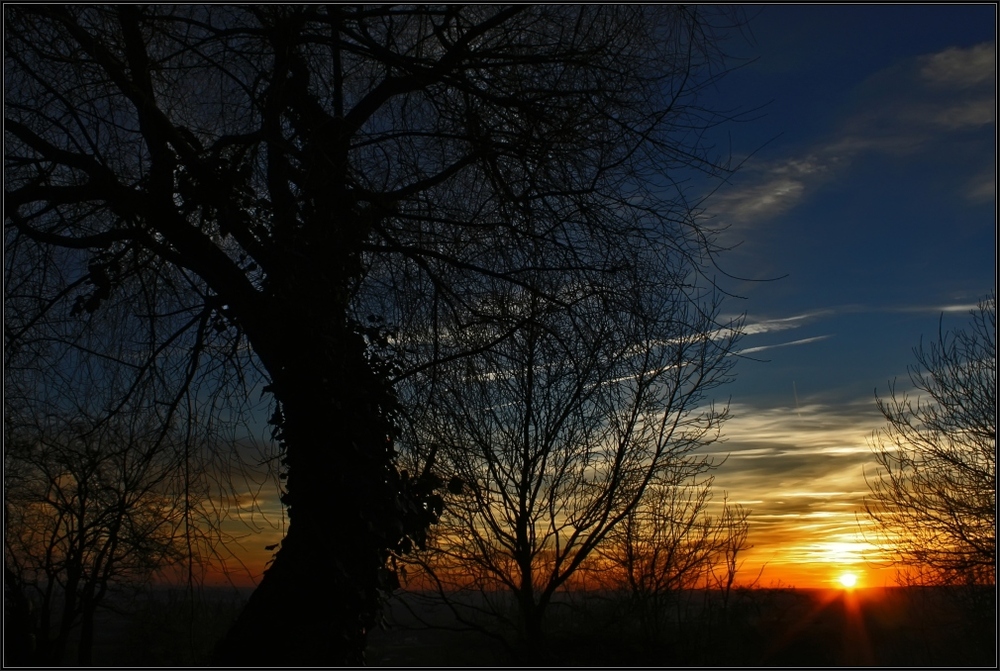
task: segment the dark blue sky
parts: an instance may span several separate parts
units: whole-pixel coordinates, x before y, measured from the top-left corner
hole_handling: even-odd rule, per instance
[[[755,562],[771,561],[765,577],[808,586],[832,580],[830,562],[862,569],[872,550],[858,541],[855,515],[867,490],[862,473],[875,469],[866,440],[882,424],[874,404],[874,389],[883,394],[894,377],[904,388],[914,345],[936,338],[940,318],[947,329],[963,326],[970,308],[994,288],[996,272],[995,159],[995,5],[770,5],[749,9],[752,43],[732,43],[734,55],[758,59],[728,75],[717,87],[718,107],[763,108],[757,120],[725,128],[736,161],[748,157],[739,173],[706,204],[706,217],[728,228],[722,239],[739,247],[720,257],[720,266],[735,276],[765,281],[724,280],[722,285],[746,299],[729,301],[730,310],[748,314],[748,334],[741,343],[747,355],[767,361],[740,361],[736,382],[728,387],[734,418],[723,430],[728,440],[716,451],[732,455],[717,475],[716,486],[754,510]],[[885,576],[870,572],[865,581],[881,584]]]

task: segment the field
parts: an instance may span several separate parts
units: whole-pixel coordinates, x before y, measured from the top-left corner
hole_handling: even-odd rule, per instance
[[[856,591],[761,589],[744,592],[723,611],[719,598],[695,592],[679,599],[672,613],[653,632],[640,630],[620,597],[604,593],[575,594],[554,605],[549,622],[546,656],[542,663],[555,666],[996,666],[996,618],[971,626],[946,592],[879,588]],[[458,626],[445,608],[424,603],[417,597],[409,597],[410,609],[402,599],[393,604],[389,617],[394,625],[371,634],[368,663],[375,666],[473,666],[529,663],[515,643],[504,645],[487,633],[450,631],[436,627]],[[436,626],[429,629],[419,619]]]
[[[756,589],[739,592],[724,605],[718,593],[692,592],[678,595],[652,624],[641,625],[630,602],[617,593],[583,592],[562,595],[547,614],[545,650],[529,657],[512,632],[499,631],[491,620],[470,618],[477,631],[457,621],[450,609],[416,594],[401,595],[390,602],[386,626],[371,632],[367,663],[372,666],[408,667],[525,665],[571,666],[996,666],[996,615],[978,623],[963,614],[948,591],[893,588],[846,591],[790,589]],[[101,614],[93,658],[96,666],[205,666],[215,641],[225,632],[247,595],[246,591],[206,590],[193,601],[182,590],[162,589]],[[482,605],[466,598],[465,606]]]

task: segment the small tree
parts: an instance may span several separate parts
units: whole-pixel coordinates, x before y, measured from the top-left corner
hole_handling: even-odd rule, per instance
[[[915,400],[905,392],[899,395],[891,384],[889,399],[877,397],[876,402],[888,425],[873,435],[872,446],[879,469],[869,484],[871,492],[864,509],[874,526],[878,545],[904,570],[903,575],[931,584],[956,585],[984,586],[996,584],[996,305],[994,293],[973,311],[970,327],[949,333],[940,330],[940,339],[926,348],[922,344],[914,350],[917,364],[909,368],[910,380],[919,395]]]
[[[95,631],[95,615],[110,593],[124,586],[145,582],[158,570],[184,557],[185,489],[181,481],[183,452],[155,438],[156,427],[145,436],[119,423],[94,427],[75,425],[38,426],[36,431],[21,430],[5,437],[5,572],[11,588],[24,603],[18,617],[27,617],[35,645],[27,660],[45,664],[64,664],[71,632],[80,627],[77,663],[90,665]]]
[[[616,286],[591,286],[583,295],[570,283],[563,285],[558,303],[519,291],[491,296],[508,311],[505,320],[448,330],[448,342],[465,341],[466,350],[482,352],[437,370],[426,386],[436,388],[417,424],[416,441],[433,448],[441,472],[456,476],[431,549],[417,557],[421,568],[460,618],[470,623],[485,610],[495,634],[498,621],[513,626],[534,662],[544,654],[544,620],[555,595],[622,524],[627,524],[647,495],[671,494],[671,488],[711,469],[713,463],[693,452],[716,439],[727,410],[700,404],[710,390],[727,381],[734,361],[729,355],[740,330],[739,323],[720,324],[717,303],[687,294],[691,290],[673,276],[644,268],[630,283],[620,276]],[[507,330],[514,335],[487,349],[475,347],[477,342],[495,342]],[[692,523],[702,523],[698,501]],[[508,605],[504,593],[515,603],[512,613]]]
[[[256,493],[265,474],[250,465],[251,452],[238,431],[239,404],[228,403],[227,422],[214,422],[203,407],[228,399],[205,391],[196,364],[211,340],[159,357],[153,354],[184,342],[189,329],[215,332],[206,322],[156,308],[157,295],[172,283],[168,277],[147,285],[126,281],[97,313],[82,315],[72,302],[45,298],[78,269],[62,255],[13,243],[5,248],[4,360],[5,604],[5,662],[12,664],[90,663],[92,650],[101,633],[95,619],[100,610],[124,608],[122,597],[133,597],[153,579],[181,579],[192,597],[204,576],[234,573],[226,523],[245,513],[248,528],[258,516]],[[239,376],[235,384],[246,384],[250,376]],[[51,272],[34,272],[47,265]]]
[[[739,504],[730,506],[727,500],[716,523],[715,545],[716,559],[710,563],[708,585],[720,590],[722,594],[722,606],[724,617],[728,618],[731,598],[736,577],[745,562],[741,555],[754,546],[747,543],[749,532],[749,516],[751,512]],[[759,584],[762,567],[753,581],[743,586],[745,588],[752,588]]]
[[[680,605],[683,592],[703,587],[720,592],[725,615],[735,578],[742,564],[738,556],[748,548],[749,512],[741,506],[724,502],[717,516],[710,513],[713,477],[698,479],[710,467],[706,462],[693,460],[680,469],[674,469],[669,478],[656,483],[647,490],[641,503],[609,535],[607,541],[598,549],[601,583],[628,596],[631,613],[638,619],[639,630],[645,642],[652,643],[660,637],[667,610],[671,605]]]

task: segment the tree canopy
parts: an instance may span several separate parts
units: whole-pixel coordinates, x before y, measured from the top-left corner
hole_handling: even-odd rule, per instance
[[[875,540],[903,570],[908,580],[943,585],[995,586],[996,570],[996,306],[995,295],[981,302],[965,328],[939,333],[938,340],[914,349],[917,363],[908,368],[916,398],[891,386],[888,398],[877,397],[877,405],[887,423],[873,435],[872,445],[879,468],[869,483],[871,494],[865,509],[877,533]]]
[[[291,521],[281,548],[217,659],[222,663],[285,664],[359,663],[381,599],[397,583],[387,563],[392,554],[420,544],[442,508],[433,463],[412,473],[398,468],[394,443],[404,421],[395,387],[407,376],[468,354],[437,336],[441,320],[466,325],[494,321],[501,307],[482,299],[496,284],[520,288],[548,302],[562,302],[549,279],[571,273],[577,286],[614,287],[616,274],[633,271],[637,249],[681,272],[652,275],[648,283],[676,283],[697,306],[705,285],[690,281],[711,265],[716,248],[683,184],[692,171],[723,171],[701,134],[721,119],[698,106],[697,93],[723,72],[719,42],[731,21],[713,8],[618,6],[415,6],[5,5],[5,259],[8,282],[4,341],[11,354],[45,356],[31,335],[55,320],[83,333],[94,315],[125,294],[144,298],[130,321],[147,342],[138,359],[119,359],[139,379],[169,370],[165,420],[189,407],[217,417],[261,390],[273,399],[272,423],[283,453],[284,497]],[[283,641],[262,651],[261,640]]]

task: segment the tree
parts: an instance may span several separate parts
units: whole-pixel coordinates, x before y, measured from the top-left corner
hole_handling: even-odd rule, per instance
[[[748,548],[749,512],[739,505],[731,506],[726,501],[717,515],[710,515],[712,477],[703,481],[696,478],[711,464],[701,461],[673,471],[650,487],[639,504],[609,535],[607,542],[597,549],[599,564],[594,569],[599,572],[601,583],[630,596],[631,610],[638,619],[638,628],[647,642],[653,643],[660,634],[667,607],[679,603],[685,591],[703,587],[720,593],[722,613],[726,615],[735,578],[742,564],[738,556]]]
[[[910,381],[919,395],[914,399],[907,393],[898,394],[891,384],[889,399],[876,397],[877,405],[888,425],[874,434],[872,445],[879,469],[869,484],[871,493],[864,508],[877,534],[875,542],[906,572],[916,571],[921,582],[943,585],[995,586],[996,552],[996,303],[994,294],[974,309],[969,327],[948,333],[939,331],[939,340],[913,350],[918,364],[909,368]]]
[[[185,337],[190,315],[166,315],[144,323],[142,317],[163,310],[158,283],[125,282],[93,313],[75,314],[73,301],[48,306],[51,294],[59,295],[74,268],[58,250],[36,249],[8,237],[5,261],[4,424],[6,633],[5,660],[17,664],[61,664],[75,647],[76,662],[89,665],[95,641],[95,615],[102,609],[125,609],[121,597],[132,597],[154,580],[183,579],[191,596],[208,573],[230,575],[234,568],[225,543],[234,540],[224,525],[234,513],[257,513],[252,496],[259,486],[244,468],[251,455],[217,426],[200,421],[195,402],[202,392],[188,353],[157,357],[150,355]],[[202,345],[210,349],[216,344],[208,338]]]
[[[636,519],[640,506],[662,503],[656,493],[664,494],[712,468],[711,462],[692,453],[715,440],[726,411],[700,405],[708,391],[727,380],[734,360],[730,355],[739,331],[738,323],[719,329],[716,305],[697,315],[698,302],[666,273],[653,273],[636,259],[637,281],[599,288],[564,285],[558,305],[518,290],[488,297],[506,309],[506,320],[446,331],[445,339],[477,353],[436,369],[424,385],[437,389],[423,405],[416,443],[432,446],[439,469],[453,478],[432,546],[414,561],[465,623],[486,605],[493,618],[507,619],[507,613],[489,604],[507,592],[517,604],[514,624],[534,661],[544,652],[544,617],[553,599],[594,553],[614,544],[621,529]],[[703,572],[710,551],[706,541],[701,554],[690,559]],[[509,329],[513,334],[494,347],[481,347]],[[688,523],[703,523],[700,506]]]
[[[233,488],[221,484],[238,472],[206,460],[212,455],[200,445],[211,433],[176,410],[177,398],[164,395],[156,379],[171,367],[158,365],[153,376],[139,375],[135,363],[146,348],[157,346],[131,331],[130,319],[115,305],[107,306],[82,333],[76,333],[75,320],[60,321],[51,313],[28,329],[34,337],[9,337],[23,329],[24,285],[14,282],[5,305],[7,335],[4,362],[5,579],[11,623],[21,627],[21,646],[9,645],[4,649],[13,663],[65,664],[71,633],[78,629],[77,662],[89,665],[95,638],[95,616],[112,594],[127,595],[146,586],[151,579],[168,573],[184,577],[192,591],[207,571],[225,569],[223,521]],[[133,309],[142,304],[123,290]]]
[[[437,350],[411,361],[387,334],[392,327],[434,326],[441,315],[465,322],[491,319],[472,298],[491,281],[543,293],[523,278],[529,248],[552,271],[573,268],[581,278],[616,271],[614,251],[626,244],[645,245],[701,266],[714,253],[681,188],[688,170],[718,171],[699,133],[720,119],[695,105],[697,91],[717,78],[719,22],[704,8],[583,7],[127,6],[5,6],[5,248],[39,262],[17,267],[43,277],[33,310],[46,314],[69,301],[77,317],[98,312],[124,287],[142,287],[158,308],[142,316],[149,331],[164,320],[175,326],[138,366],[146,375],[160,357],[183,363],[173,397],[206,403],[211,379],[243,371],[251,379],[225,389],[257,394],[256,371],[273,401],[272,425],[280,443],[289,526],[281,547],[230,636],[219,648],[218,661],[233,664],[300,664],[359,663],[382,598],[398,584],[387,563],[393,554],[421,544],[442,507],[433,468],[404,473],[395,466],[400,410],[394,384],[404,375],[463,354]],[[527,210],[547,213],[545,227],[530,226]],[[197,372],[205,382],[201,396],[189,388]]]
[[[149,437],[119,436],[109,440],[108,431],[118,432],[127,427],[106,425],[97,431],[80,427],[40,428],[38,436],[5,436],[5,572],[14,589],[21,591],[37,608],[35,638],[38,664],[63,664],[71,630],[80,625],[77,664],[90,665],[94,639],[94,617],[109,593],[126,585],[147,580],[155,572],[183,558],[184,488],[177,483],[180,462],[177,451],[170,454]]]

